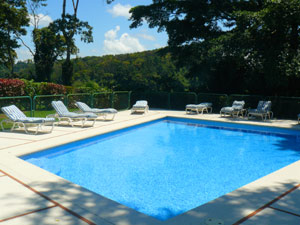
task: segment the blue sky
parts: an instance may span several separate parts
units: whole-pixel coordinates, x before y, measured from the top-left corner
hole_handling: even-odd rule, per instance
[[[80,51],[78,54],[79,57],[90,56],[100,56],[110,54],[118,54],[135,52],[154,49],[166,46],[167,44],[167,36],[165,32],[158,33],[156,28],[154,29],[149,29],[147,24],[135,29],[128,29],[131,22],[127,20],[130,16],[128,10],[132,7],[138,5],[148,5],[153,1],[149,0],[116,0],[111,4],[106,4],[106,0],[82,0],[79,2],[78,13],[78,18],[89,23],[93,28],[93,32],[94,42],[89,44],[80,41],[80,38],[76,38],[76,43]],[[47,7],[41,8],[38,13],[42,16],[38,27],[46,26],[50,22],[60,17],[62,10],[62,0],[47,0]],[[22,46],[17,50],[18,60],[24,60],[32,58],[32,57],[28,49]],[[23,38],[24,42],[33,49],[31,37],[32,25],[28,29],[28,35]],[[72,2],[71,0],[67,0],[67,7],[70,9]]]

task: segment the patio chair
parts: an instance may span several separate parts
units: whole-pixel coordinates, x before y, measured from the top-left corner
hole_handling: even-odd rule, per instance
[[[91,120],[89,121],[93,121],[92,126],[94,126],[97,115],[93,113],[84,113],[70,112],[67,108],[62,101],[52,101],[51,104],[55,110],[56,112],[56,114],[52,115],[48,115],[48,117],[54,117],[58,119],[58,124],[62,121],[67,121],[73,128],[73,122],[80,121],[82,122],[82,127],[84,127],[85,122]]]
[[[220,112],[220,116],[225,115],[223,116],[228,115],[235,117],[235,116],[238,117],[240,113],[243,117],[245,111],[244,107],[245,103],[245,101],[236,101],[236,100],[232,103],[234,104],[230,107],[225,107],[221,108]]]
[[[50,129],[49,133],[51,133],[53,129],[55,120],[54,118],[45,118],[31,117],[27,117],[18,107],[14,105],[9,105],[11,106],[7,106],[0,108],[3,112],[8,118],[1,121],[1,126],[2,130],[4,130],[3,123],[11,123],[13,124],[11,130],[12,131],[17,127],[23,127],[27,135],[29,132],[28,127],[37,127],[35,133],[33,134],[38,134],[39,129],[42,129],[42,125],[52,125],[51,129]]]
[[[107,108],[101,109],[95,108],[91,108],[86,104],[82,102],[76,102],[75,105],[79,108],[81,112],[86,113],[93,113],[97,115],[97,116],[101,116],[106,120],[108,115],[112,115],[111,121],[112,120],[113,120],[117,112],[117,110],[112,108]]]
[[[139,100],[132,106],[131,111],[131,113],[137,112],[141,112],[145,113],[149,111],[149,109],[148,102],[145,100]]]
[[[248,119],[252,117],[253,115],[254,117],[261,116],[262,118],[262,120],[266,120],[267,118],[271,119],[273,116],[273,112],[271,110],[271,101],[259,101],[258,105],[256,109],[249,109],[248,112]]]
[[[186,110],[185,108],[186,114],[189,114],[195,112],[197,114],[199,114],[201,112],[202,115],[205,110],[208,114],[210,110],[210,114],[212,111],[212,103],[201,103],[199,104],[190,104],[186,105]]]

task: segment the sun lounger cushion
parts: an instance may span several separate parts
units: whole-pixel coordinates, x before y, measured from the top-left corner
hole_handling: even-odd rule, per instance
[[[139,111],[142,111],[144,113],[148,112],[149,108],[148,103],[146,100],[139,100],[132,106],[131,111],[131,113]]]
[[[199,104],[190,104],[186,105],[186,108],[196,108],[194,109],[201,107],[199,108],[204,107],[212,107],[212,103],[201,103]]]
[[[259,101],[257,108],[258,109],[249,109],[248,112],[248,118],[250,118],[250,116],[261,116],[264,120],[268,117],[270,120],[273,116],[273,112],[271,110],[271,101]]]
[[[69,112],[69,111],[63,103],[62,101],[52,101],[52,105],[60,117],[80,118],[98,118],[96,117],[98,116],[93,113],[79,113]]]
[[[228,114],[232,116],[239,116],[239,114],[242,114],[243,116],[243,110],[245,103],[244,101],[234,101],[232,106],[230,107],[225,107],[221,108],[220,113],[221,117],[223,113],[224,114]]]
[[[55,122],[55,119],[53,118],[45,118],[31,117],[27,117],[19,108],[14,105],[9,106],[3,107],[1,109],[7,117],[11,120],[15,122],[30,123],[40,123]]]
[[[242,110],[245,104],[245,102],[243,101],[234,101],[232,106],[230,107],[223,107],[221,110],[221,112],[228,113],[235,111]]]
[[[133,106],[133,107],[138,108],[145,108],[148,104],[149,103],[145,100],[140,100],[136,102]]]
[[[90,112],[98,114],[116,114],[117,112],[117,110],[112,108],[107,108],[101,109],[95,108],[91,108],[86,104],[82,102],[76,102],[77,107],[78,106],[81,111],[86,112]]]

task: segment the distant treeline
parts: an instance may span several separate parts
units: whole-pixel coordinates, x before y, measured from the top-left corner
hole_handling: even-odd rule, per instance
[[[161,91],[189,91],[189,81],[185,76],[187,72],[184,68],[176,68],[176,67],[171,57],[170,53],[161,53],[157,50],[152,51],[148,51],[136,53],[119,55],[114,56],[110,55],[99,57],[86,57],[73,59],[74,67],[74,74],[72,80],[72,86],[77,86],[94,85],[98,86],[102,89],[109,90]],[[15,74],[14,78],[22,78],[28,80],[36,80],[35,68],[33,62],[29,61],[25,62],[18,62],[14,67]],[[61,84],[61,61],[57,61],[54,66],[51,76],[51,82]],[[9,76],[9,71],[4,67],[0,67],[0,77],[4,78]]]
[[[300,96],[300,78],[297,76],[275,77],[267,77],[250,69],[241,58],[237,59],[232,57],[217,55],[195,59],[191,60],[191,67],[186,61],[182,65],[179,58],[172,57],[171,53],[166,49],[155,50],[129,54],[115,55],[110,55],[98,57],[86,57],[73,59],[74,67],[74,71],[72,81],[72,86],[77,87],[82,87],[87,86],[99,90],[111,90],[116,91],[121,90],[144,91],[185,91],[234,94],[271,95],[296,96]],[[22,78],[28,80],[36,80],[34,65],[30,60],[26,62],[19,62],[14,66],[15,78]],[[57,61],[54,66],[51,76],[51,82],[61,84],[61,61]],[[9,71],[4,67],[0,67],[0,77],[4,78],[9,76]],[[185,58],[193,58],[191,54]]]

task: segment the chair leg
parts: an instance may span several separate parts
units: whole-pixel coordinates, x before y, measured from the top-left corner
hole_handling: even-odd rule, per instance
[[[39,128],[41,128],[41,124],[38,124],[37,127],[35,134],[35,136],[38,132]]]
[[[86,121],[86,118],[85,118],[81,120],[82,122],[82,128],[83,128]]]
[[[54,128],[54,123],[53,121],[51,129],[49,133],[53,133],[52,132]]]
[[[16,123],[14,121],[12,128],[11,127],[10,131],[13,131],[15,127]]]
[[[69,126],[70,124],[72,128],[74,125],[73,124],[73,120],[71,118],[67,118]]]
[[[26,124],[22,123],[22,124],[24,127],[25,133],[28,134],[28,130],[26,126]]]
[[[93,121],[92,126],[93,127],[96,121],[96,117]]]
[[[7,121],[7,119],[6,121],[5,119],[1,121],[1,126],[3,132],[5,130],[3,124],[3,123]],[[298,119],[298,121],[299,121],[299,120]]]

